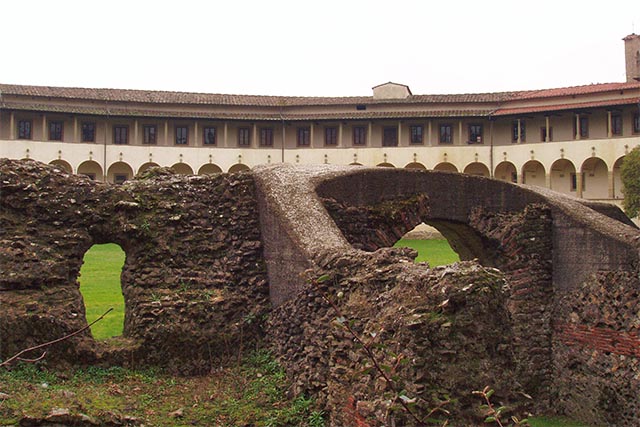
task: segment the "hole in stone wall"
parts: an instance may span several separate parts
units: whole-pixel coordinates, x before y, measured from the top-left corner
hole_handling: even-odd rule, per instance
[[[122,335],[123,330],[125,306],[120,277],[125,259],[125,254],[121,247],[114,243],[93,245],[84,255],[84,262],[81,268],[79,278],[80,288],[84,301],[87,321],[89,324],[113,306],[113,309],[106,317],[92,326],[91,331],[95,340],[103,340],[113,337]]]
[[[446,238],[435,228],[423,223],[417,226],[402,237],[399,241],[394,244],[394,247],[409,247],[418,251],[418,255],[415,262],[428,262],[431,267],[449,264],[459,261],[460,257],[451,246]]]

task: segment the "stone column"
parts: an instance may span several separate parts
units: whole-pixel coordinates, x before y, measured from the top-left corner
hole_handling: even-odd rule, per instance
[[[168,120],[165,120],[164,125],[164,145],[167,146],[168,144]]]
[[[611,200],[615,198],[615,186],[614,171],[609,169],[608,174],[608,196]]]
[[[519,145],[522,142],[521,137],[521,119],[517,119],[517,136],[516,140]]]
[[[78,134],[78,122],[77,117],[74,116],[73,138],[72,141],[74,143],[79,141]]]
[[[542,142],[549,142],[550,140],[549,130],[550,128],[550,120],[549,116],[545,116],[545,140]]]
[[[458,145],[462,145],[463,143],[463,125],[462,120],[459,120],[458,133]]]
[[[226,147],[228,146],[228,124],[225,120],[223,130],[223,146]]]
[[[581,171],[577,171],[576,174],[576,195],[578,198],[582,198],[582,196],[583,190],[582,192],[583,184],[583,172]]]
[[[575,116],[575,127],[576,131],[574,137],[575,140],[577,140],[581,139],[580,132],[580,116],[581,115],[577,114]]]
[[[342,122],[339,123],[338,134],[338,146],[341,147],[343,146],[343,126]]]
[[[607,114],[607,136],[608,138],[612,138],[612,116],[611,111],[608,111]]]
[[[14,140],[16,138],[15,117],[14,113],[12,110],[10,113],[10,122],[9,127],[10,125],[9,132],[9,138],[10,140]]]
[[[199,140],[199,128],[198,123],[196,120],[194,123],[194,146],[198,146]]]
[[[427,138],[428,146],[432,146],[432,122],[430,119],[428,122],[428,129],[427,133],[428,137]]]
[[[139,127],[138,120],[136,119],[134,119],[134,127],[133,144],[131,145],[138,145],[139,135]]]
[[[368,146],[372,146],[372,123],[373,122],[369,121],[368,126],[367,140],[367,144]]]
[[[41,141],[45,141],[48,140],[47,129],[46,125],[47,121],[46,120],[46,114],[43,114],[42,119],[42,134]],[[32,137],[34,136],[33,134]]]
[[[314,123],[311,123],[310,126],[310,134],[309,139],[310,137],[309,146],[310,148],[314,147]]]
[[[400,120],[398,123],[398,137],[397,142],[398,146],[401,146],[402,136],[402,123]]]

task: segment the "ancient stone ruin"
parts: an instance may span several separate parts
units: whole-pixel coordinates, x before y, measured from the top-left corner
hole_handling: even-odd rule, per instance
[[[117,242],[125,251],[126,260],[121,279],[126,309],[123,337],[109,345],[94,341],[88,331],[53,346],[46,357],[49,364],[118,364],[131,367],[157,365],[181,374],[203,374],[236,356],[242,348],[269,346],[288,372],[294,393],[313,395],[334,426],[414,425],[418,422],[397,403],[400,398],[410,401],[418,418],[442,404],[451,413],[448,417],[463,424],[478,420],[477,398],[470,393],[488,385],[496,390],[495,399],[517,409],[557,412],[598,425],[636,426],[640,420],[639,338],[640,232],[617,208],[565,197],[549,191],[465,175],[441,172],[323,166],[264,166],[245,173],[186,177],[159,168],[120,186],[99,183],[36,162],[1,159],[0,164],[0,358],[5,359],[21,349],[63,336],[87,325],[77,279],[84,253],[95,243]],[[465,261],[436,269],[413,263],[413,250],[388,248],[421,221],[437,227]],[[371,343],[377,361],[388,370],[392,385],[377,373],[358,339]],[[432,417],[446,417],[437,410]]]

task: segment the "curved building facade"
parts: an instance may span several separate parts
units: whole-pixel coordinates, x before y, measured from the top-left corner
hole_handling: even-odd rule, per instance
[[[0,84],[0,157],[29,158],[56,165],[70,173],[85,174],[95,179],[119,183],[152,166],[171,166],[180,174],[204,174],[245,170],[259,164],[284,162],[313,164],[322,163],[446,170],[493,177],[502,180],[541,186],[587,199],[614,200],[623,198],[619,169],[624,156],[640,142],[640,36],[633,34],[624,38],[628,81],[551,89],[477,94],[413,95],[408,86],[391,82],[374,87],[369,97],[289,97],[234,95],[132,90],[71,88]]]

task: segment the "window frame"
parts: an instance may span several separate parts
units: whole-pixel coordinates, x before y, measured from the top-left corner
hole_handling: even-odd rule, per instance
[[[240,147],[250,147],[251,145],[251,128],[249,127],[238,127],[237,130],[237,146]]]
[[[579,128],[578,132],[581,139],[585,139],[589,138],[589,118],[585,116],[585,117],[580,116],[579,119]]]
[[[398,128],[395,126],[384,126],[382,132],[382,147],[395,147],[399,146],[398,133]]]
[[[424,143],[424,126],[422,125],[416,124],[414,125],[410,125],[409,128],[409,141],[411,145],[423,145]],[[419,128],[419,132],[415,132],[418,130]]]
[[[439,144],[453,144],[453,138],[454,140],[453,131],[453,125],[449,123],[440,123],[438,127],[438,138]],[[444,129],[447,132],[443,132]]]
[[[189,146],[189,127],[185,125],[176,125],[174,128],[174,145],[185,146]],[[180,135],[180,133],[184,133],[184,135]]]
[[[157,126],[152,124],[143,125],[143,139],[142,143],[145,145],[157,145],[157,139],[158,133]]]
[[[311,133],[310,126],[300,126],[296,128],[297,142],[297,147],[311,147]]]
[[[632,130],[633,134],[640,134],[640,112],[636,113],[634,113],[633,118],[633,126]]]
[[[339,131],[338,127],[334,126],[328,126],[324,128],[325,132],[324,145],[333,147],[338,145],[338,137]]]
[[[96,128],[97,130],[96,122],[92,121],[85,121],[81,122],[81,142],[86,143],[86,142],[90,142],[95,143],[96,141]],[[88,130],[87,127],[91,125],[90,133],[91,131],[91,138],[92,139],[86,138]]]
[[[468,144],[484,144],[484,127],[482,123],[468,123]]]
[[[210,146],[216,146],[217,144],[217,127],[213,126],[204,126],[203,129],[203,145]],[[207,135],[213,135],[212,140],[212,142],[211,142]]]
[[[17,124],[16,133],[16,138],[23,140],[33,140],[33,121],[29,119],[25,119],[23,120],[18,120]],[[28,129],[25,129],[25,125],[27,125]]]
[[[352,142],[353,146],[367,146],[367,128],[364,126],[353,126],[352,131]]]
[[[518,122],[517,120],[512,122],[512,143],[517,143],[518,141]],[[520,120],[520,142],[526,142],[526,123],[524,120]]]
[[[261,127],[259,130],[259,146],[264,147],[273,147],[274,141],[274,131],[273,127]]]
[[[48,132],[47,133],[48,141],[57,141],[61,142],[64,141],[64,121],[58,120],[49,120],[47,128]]]
[[[614,136],[622,136],[623,134],[623,118],[621,113],[612,113],[611,116],[611,135]]]
[[[114,145],[129,145],[129,125],[114,124],[112,129],[113,131],[113,136],[112,140]],[[124,142],[122,142],[123,131],[124,133]]]

